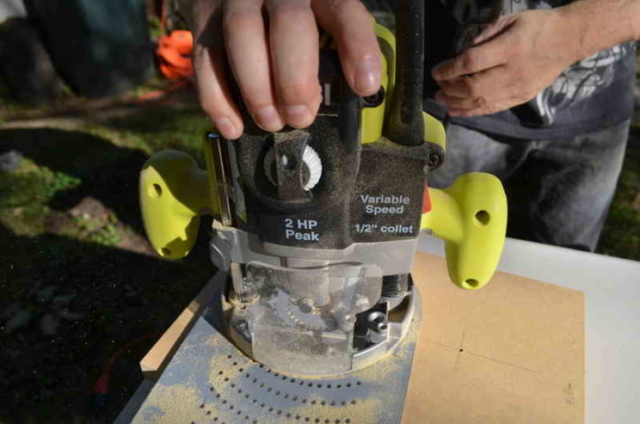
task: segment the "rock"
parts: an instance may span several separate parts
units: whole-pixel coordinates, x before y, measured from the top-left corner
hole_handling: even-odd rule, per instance
[[[45,314],[40,321],[40,329],[42,334],[46,336],[53,336],[57,335],[60,324],[60,322],[58,318],[51,314]]]
[[[110,210],[103,205],[100,201],[91,197],[86,197],[81,200],[81,202],[69,210],[69,214],[73,217],[79,217],[81,216],[98,220],[106,220],[110,212]]]
[[[23,158],[22,154],[15,150],[10,150],[10,151],[0,154],[0,171],[8,172],[16,169],[19,167],[20,163]]]
[[[0,72],[4,75],[13,96],[21,101],[33,104],[39,104],[51,101],[62,96],[64,89],[64,85],[59,77],[43,44],[36,30],[28,19],[20,18],[11,18],[0,24]]]
[[[76,94],[88,97],[107,97],[119,94],[131,89],[147,80],[154,74],[153,53],[150,44],[143,1],[100,1],[30,0],[25,2],[29,17],[45,41],[53,64]]]
[[[64,212],[53,211],[47,215],[44,220],[45,232],[53,234],[59,234],[63,232],[68,227],[73,224],[72,218]]]

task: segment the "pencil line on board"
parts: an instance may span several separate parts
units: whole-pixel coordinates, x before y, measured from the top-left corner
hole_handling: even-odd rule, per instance
[[[493,358],[488,356],[483,355],[474,353],[473,352],[465,351],[466,354],[475,356],[492,361],[494,362],[513,367],[530,372],[537,374],[538,374],[538,371],[534,370],[524,367],[511,363]]]
[[[464,348],[463,348],[466,332],[467,331],[463,330],[460,344],[458,350],[457,357],[456,355],[456,360],[454,364],[454,371],[458,370],[457,369],[458,364],[460,360],[461,355],[464,350]]]
[[[440,346],[445,347],[449,349],[455,350],[459,349],[454,346],[448,345],[444,343],[443,343],[428,339],[425,339],[424,341],[435,344]]]

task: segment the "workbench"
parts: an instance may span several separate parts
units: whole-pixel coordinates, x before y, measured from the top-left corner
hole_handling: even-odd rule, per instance
[[[640,263],[622,259],[513,239],[507,239],[503,255],[498,269],[505,272],[581,291],[585,294],[586,370],[586,424],[614,423],[619,424],[636,424],[640,415],[637,396],[640,391],[640,368],[636,365],[640,352]],[[154,379],[145,379],[118,418],[116,424],[129,423],[154,385]],[[439,240],[425,234],[419,241],[419,250],[444,257],[443,243]],[[199,311],[199,301],[185,311],[178,321],[194,321]],[[164,347],[162,362],[164,366],[169,359],[175,348]],[[187,327],[183,323],[174,325],[167,333],[176,332]],[[147,377],[154,374],[145,363],[146,357],[141,366]],[[199,296],[205,298],[214,292],[206,288]]]

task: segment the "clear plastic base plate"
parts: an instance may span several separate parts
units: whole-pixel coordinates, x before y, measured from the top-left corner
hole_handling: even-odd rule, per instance
[[[196,323],[133,419],[132,423],[203,424],[296,424],[302,423],[329,424],[400,424],[420,320],[420,310],[416,311],[409,333],[397,348],[387,357],[364,369],[347,374],[326,378],[301,377],[274,372],[267,367],[248,358],[219,331],[222,325],[221,308],[214,303]]]

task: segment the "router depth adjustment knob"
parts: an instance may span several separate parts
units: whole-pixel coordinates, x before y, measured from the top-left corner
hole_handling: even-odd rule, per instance
[[[309,191],[313,189],[318,183],[322,174],[322,163],[318,154],[313,148],[307,145],[304,150],[302,160],[303,164],[302,169],[303,186],[304,190]],[[274,148],[271,148],[265,156],[264,163],[264,170],[267,177],[271,183],[277,186],[277,172]],[[286,160],[286,156],[282,158]]]

